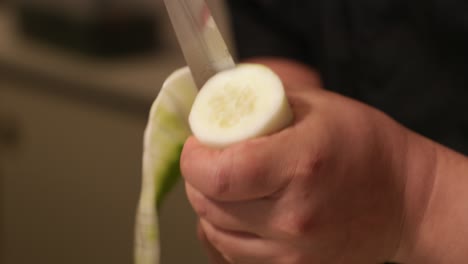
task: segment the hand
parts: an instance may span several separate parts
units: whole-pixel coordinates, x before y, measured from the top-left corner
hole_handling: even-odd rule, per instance
[[[181,167],[186,183],[187,196],[200,219],[200,234],[212,249],[213,263],[267,263],[271,264],[348,263],[353,264],[380,263],[392,260],[399,248],[403,227],[405,223],[404,206],[409,132],[379,111],[352,100],[327,91],[320,88],[320,81],[316,73],[300,65],[283,62],[264,62],[278,73],[285,83],[288,97],[295,115],[295,123],[279,133],[241,143],[222,150],[209,149],[192,137],[186,143],[182,154]]]

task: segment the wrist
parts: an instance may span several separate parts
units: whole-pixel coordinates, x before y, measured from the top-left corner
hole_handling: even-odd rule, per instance
[[[467,245],[466,238],[468,234],[468,207],[466,203],[468,197],[466,190],[468,183],[467,173],[468,169],[466,157],[463,156],[420,136],[410,132],[407,156],[406,175],[406,185],[404,201],[404,210],[406,215],[403,227],[401,245],[396,260],[400,262],[416,264],[461,263],[465,262],[468,255],[466,251]]]
[[[394,260],[399,263],[414,263],[415,256],[419,254],[422,246],[420,241],[422,229],[422,224],[427,216],[429,206],[433,191],[437,173],[438,163],[438,153],[435,145],[427,139],[408,130],[407,135],[407,146],[404,158],[405,162],[404,171],[400,176],[404,178],[405,185],[405,189],[403,193],[403,209],[404,217],[402,225],[400,245]]]

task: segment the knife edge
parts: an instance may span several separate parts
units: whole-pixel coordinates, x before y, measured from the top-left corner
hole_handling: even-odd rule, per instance
[[[178,41],[187,64],[191,70],[195,83],[200,90],[208,79],[217,73],[221,71],[235,67],[235,63],[212,15],[207,3],[203,0],[164,0],[170,19],[175,31]]]

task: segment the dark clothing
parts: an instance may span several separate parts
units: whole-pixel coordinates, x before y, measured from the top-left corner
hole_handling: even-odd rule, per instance
[[[326,88],[359,100],[380,109],[407,127],[445,145],[468,155],[468,0],[280,0],[229,0],[238,53],[241,59],[256,56],[281,56],[299,60],[316,68],[321,74]]]

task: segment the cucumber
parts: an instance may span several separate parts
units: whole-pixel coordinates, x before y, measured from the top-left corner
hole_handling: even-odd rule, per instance
[[[196,138],[205,145],[216,148],[222,148],[246,140],[270,134],[279,131],[291,123],[293,119],[293,115],[284,90],[283,84],[279,77],[268,67],[256,64],[240,64],[236,68],[224,71],[212,77],[204,86],[195,99],[189,118],[190,126]]]
[[[254,64],[242,64],[233,69],[221,72],[214,76],[198,91],[188,68],[178,70],[168,77],[152,107],[147,127],[145,131],[143,161],[143,178],[140,198],[137,211],[135,233],[135,264],[158,264],[160,260],[160,248],[158,220],[158,209],[167,194],[180,177],[180,155],[185,141],[192,133],[202,143],[211,147],[222,148],[241,141],[270,134],[282,129],[292,122],[293,116],[280,78],[271,70],[265,66]]]

